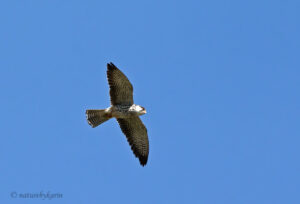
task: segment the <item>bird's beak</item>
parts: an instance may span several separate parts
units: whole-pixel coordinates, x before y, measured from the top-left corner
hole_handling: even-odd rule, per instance
[[[146,114],[147,113],[146,110],[143,110],[143,113]]]

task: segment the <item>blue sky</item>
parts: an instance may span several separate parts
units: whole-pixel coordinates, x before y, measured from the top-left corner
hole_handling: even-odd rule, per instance
[[[300,2],[295,0],[211,1],[96,1],[28,0],[24,1],[0,1],[0,70],[1,104],[0,183],[0,203],[42,203],[40,198],[14,198],[12,194],[41,193],[62,194],[64,198],[52,198],[51,203],[147,203],[264,204],[300,204],[299,124],[300,120],[300,65],[299,61],[300,45]],[[109,106],[108,86],[106,79],[106,66],[107,62],[113,62],[126,74],[133,84],[135,102],[147,108],[147,114],[141,117],[148,129],[150,144],[150,153],[147,166],[141,167],[131,151],[116,121],[111,120],[94,129],[87,124],[84,110],[92,108],[105,108]]]

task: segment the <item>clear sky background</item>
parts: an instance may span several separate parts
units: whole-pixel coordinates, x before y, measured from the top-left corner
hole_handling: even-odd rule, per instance
[[[110,203],[151,204],[155,203],[252,204],[299,204],[300,174],[300,126],[300,59],[300,1],[295,0],[209,1],[128,1],[40,0],[12,1],[0,2],[0,84],[1,90],[0,203],[57,203],[88,204]],[[94,129],[87,124],[84,110],[94,108],[105,108],[109,106],[109,91],[106,76],[106,66],[107,62],[113,62],[125,73],[134,85],[134,98],[136,103],[146,107],[148,113],[141,117],[148,129],[150,148],[148,164],[143,168],[134,156],[116,121],[111,120]],[[63,198],[53,198],[50,202],[37,198],[12,198],[12,192],[19,194],[47,192],[63,194]]]

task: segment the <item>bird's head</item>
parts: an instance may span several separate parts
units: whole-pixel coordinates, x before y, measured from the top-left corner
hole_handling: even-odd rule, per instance
[[[136,110],[140,116],[141,115],[142,115],[146,114],[146,109],[143,107],[139,105],[136,106]]]

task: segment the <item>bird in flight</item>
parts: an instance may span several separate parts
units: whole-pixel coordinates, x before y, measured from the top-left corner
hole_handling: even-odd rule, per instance
[[[139,116],[146,114],[145,108],[139,105],[134,104],[133,95],[133,87],[128,79],[112,62],[107,65],[107,74],[108,82],[110,89],[110,96],[111,106],[105,109],[100,109],[86,110],[86,115],[89,126],[90,125],[94,128],[108,120],[112,118],[116,118],[123,133],[125,134],[133,152],[140,162],[142,166],[146,165],[148,159],[149,149],[149,143],[148,139],[147,130],[145,126],[141,120]]]

